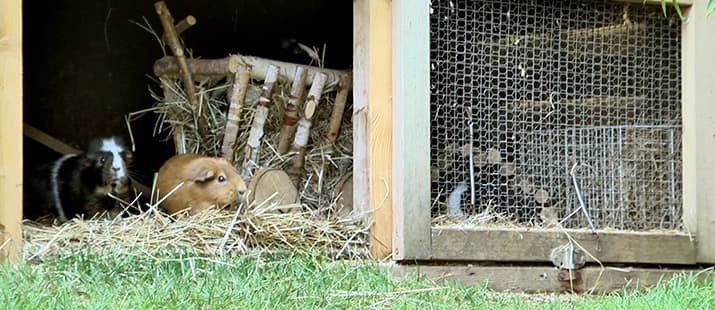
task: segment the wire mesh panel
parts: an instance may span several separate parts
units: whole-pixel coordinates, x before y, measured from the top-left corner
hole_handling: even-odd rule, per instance
[[[660,7],[605,1],[498,1],[434,0],[431,4],[431,149],[433,214],[435,219],[459,219],[480,223],[502,220],[520,225],[547,225],[557,221],[569,228],[609,228],[629,230],[680,229],[682,208],[681,188],[680,23],[673,11],[665,18]]]

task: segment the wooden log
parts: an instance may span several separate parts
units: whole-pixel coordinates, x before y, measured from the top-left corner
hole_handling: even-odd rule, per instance
[[[304,67],[300,66],[296,68],[291,88],[290,96],[284,113],[281,130],[279,135],[278,150],[279,154],[286,154],[289,148],[291,140],[295,131],[298,118],[298,107],[302,104],[305,91],[305,86],[307,74],[307,71]]]
[[[330,86],[338,84],[342,74],[351,71],[321,68],[319,67],[302,65],[274,60],[253,56],[248,56],[237,54],[228,57],[232,62],[235,57],[237,63],[252,67],[251,76],[252,79],[261,80],[265,80],[269,65],[273,65],[279,67],[279,80],[288,81],[293,80],[294,74],[298,67],[302,67],[306,72],[306,79],[307,87],[311,85],[316,73],[322,73],[327,75],[326,84]],[[186,59],[191,73],[197,75],[220,76],[229,74],[232,67],[224,64],[215,59]],[[165,56],[154,63],[154,72],[156,76],[163,75],[174,77],[180,76],[180,68],[177,64],[174,56]]]
[[[336,141],[342,120],[346,103],[352,84],[352,77],[350,73],[342,73],[338,86],[338,91],[335,98],[333,109],[331,113],[330,120],[327,132],[327,139],[330,146],[332,147]]]
[[[222,148],[222,156],[226,159],[233,162],[235,144],[237,137],[241,111],[250,81],[250,68],[241,65],[241,69],[236,72],[232,89],[229,99],[229,107],[223,141]]]
[[[175,27],[177,35],[179,35],[188,29],[192,26],[196,24],[197,21],[195,17],[191,15],[188,15],[188,16],[175,25]],[[165,35],[162,35],[162,41],[164,42],[168,41]]]
[[[338,89],[331,114],[327,131],[327,144],[325,152],[326,156],[330,157],[334,150],[335,142],[337,138],[343,118],[345,107],[350,90],[352,86],[352,77],[350,73],[344,73],[341,77],[340,81],[338,85]],[[322,165],[324,172],[329,166],[329,160],[325,160]]]
[[[224,58],[212,59],[186,59],[189,71],[192,75],[199,76],[219,77],[226,76],[231,76],[236,73],[241,63],[239,57],[235,55],[232,55]],[[161,76],[176,77],[179,71],[179,67],[176,61],[176,58],[172,56],[165,56],[155,61],[153,67],[154,76]]]
[[[295,176],[301,174],[304,164],[306,149],[308,142],[314,114],[320,102],[327,77],[327,75],[320,73],[315,75],[314,80],[307,97],[303,115],[298,122],[294,139],[291,149],[297,153],[293,159],[292,164],[288,171],[291,174]]]
[[[298,192],[290,178],[283,170],[275,168],[259,169],[251,179],[248,185],[248,192],[247,203],[254,205],[266,204],[269,205],[274,204],[278,206],[289,206],[288,210],[281,209],[283,212],[296,209],[289,205],[298,202]]]
[[[154,4],[156,12],[159,17],[167,39],[166,43],[170,48],[175,57],[175,61],[179,68],[179,72],[184,85],[185,92],[197,118],[198,131],[202,139],[208,138],[208,124],[202,112],[191,73],[188,66],[182,45],[178,38],[173,19],[165,1],[159,1]]]
[[[243,168],[243,175],[244,179],[248,179],[250,177],[253,165],[258,166],[258,149],[260,145],[260,141],[264,134],[264,125],[268,117],[269,109],[273,94],[274,86],[276,82],[279,68],[275,66],[271,65],[263,85],[262,92],[257,104],[245,151],[245,160]]]

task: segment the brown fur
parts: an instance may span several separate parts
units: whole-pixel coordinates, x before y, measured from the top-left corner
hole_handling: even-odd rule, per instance
[[[182,154],[174,156],[165,162],[161,167],[158,174],[157,187],[160,197],[164,196],[182,182],[185,183],[162,203],[162,207],[170,214],[174,214],[188,208],[191,215],[212,207],[217,207],[221,208],[236,202],[246,190],[246,185],[230,162],[222,158],[202,156],[195,154]],[[221,177],[225,177],[225,182],[220,182]]]

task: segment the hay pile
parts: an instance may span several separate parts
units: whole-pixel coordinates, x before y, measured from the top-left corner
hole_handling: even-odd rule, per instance
[[[366,230],[359,222],[350,220],[339,221],[316,218],[309,212],[296,212],[282,213],[277,211],[278,206],[256,205],[232,210],[209,210],[196,215],[175,220],[155,208],[137,215],[111,218],[74,219],[59,226],[47,226],[27,221],[24,226],[24,255],[27,260],[57,255],[67,255],[81,251],[111,251],[116,254],[149,255],[189,250],[204,255],[236,255],[252,250],[274,251],[289,250],[294,251],[310,247],[324,251],[336,259],[366,256],[365,240]]]

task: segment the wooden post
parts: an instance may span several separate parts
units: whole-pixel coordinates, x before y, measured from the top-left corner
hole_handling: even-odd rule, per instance
[[[687,20],[682,26],[682,103],[683,125],[682,141],[683,167],[683,219],[688,232],[695,237],[697,250],[696,259],[698,263],[715,263],[715,190],[715,177],[715,158],[711,155],[715,150],[715,121],[715,106],[712,101],[715,77],[715,60],[710,52],[715,48],[715,43],[710,38],[715,31],[715,16],[705,17],[705,8],[708,1],[696,1],[685,13]]]
[[[354,2],[354,88],[353,93],[354,103],[353,108],[354,150],[354,207],[357,212],[370,211],[372,224],[370,231],[370,251],[377,259],[387,258],[392,253],[392,177],[392,164],[391,119],[392,115],[391,100],[392,77],[391,72],[391,0],[361,0]]]
[[[22,123],[23,112],[22,95],[23,89],[22,80],[22,0],[5,0],[0,2],[0,228],[0,258],[7,257],[11,260],[15,260],[21,257],[22,245],[21,225],[22,217],[22,179],[23,156]]]
[[[392,0],[392,116],[392,194],[394,223],[393,258],[397,260],[427,259],[431,258],[430,152],[430,84],[429,4],[429,0]]]

